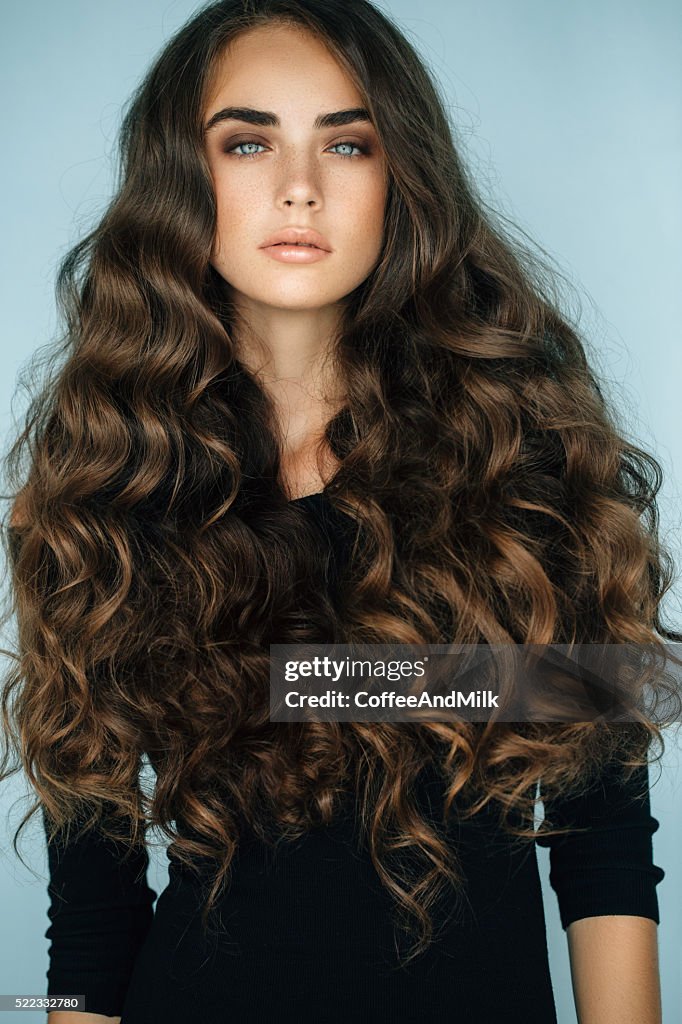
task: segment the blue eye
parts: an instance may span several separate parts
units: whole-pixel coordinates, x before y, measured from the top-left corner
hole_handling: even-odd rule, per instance
[[[244,141],[235,143],[231,148],[226,151],[229,154],[233,154],[240,159],[257,157],[261,152],[235,152],[241,147],[259,147],[262,151],[265,147],[261,144],[251,140]],[[335,143],[330,149],[336,149],[339,147],[347,147],[357,150],[357,153],[339,153],[336,154],[344,158],[355,158],[359,156],[366,155],[367,149],[359,144],[349,141]]]
[[[245,141],[236,144],[227,152],[231,152],[230,153],[242,146],[260,146],[263,148],[261,144],[251,141]],[[259,155],[258,153],[251,153],[237,153],[236,155],[241,158],[247,157],[245,158],[253,157]]]
[[[359,153],[341,153],[337,155],[350,158],[365,154],[366,150],[358,144],[353,142],[348,141],[346,142],[341,142],[336,144],[330,148],[334,149],[340,146],[344,146],[357,149]]]

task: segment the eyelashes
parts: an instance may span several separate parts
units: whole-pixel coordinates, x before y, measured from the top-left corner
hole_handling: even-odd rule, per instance
[[[265,148],[262,144],[252,140],[243,140],[233,143],[224,153],[235,156],[239,159],[251,159],[263,155],[259,152],[249,153],[242,153],[234,152],[241,146],[260,146],[262,150]],[[340,147],[351,147],[359,152],[353,153],[341,153],[335,154],[346,159],[355,159],[359,157],[367,155],[369,151],[368,147],[353,141],[348,140],[346,141],[341,141],[328,148],[333,149]]]

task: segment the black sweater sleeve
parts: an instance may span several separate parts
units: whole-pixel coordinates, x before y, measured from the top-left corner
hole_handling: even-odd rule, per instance
[[[147,885],[148,854],[144,845],[135,848],[133,855],[123,860],[124,844],[105,837],[96,827],[77,838],[72,830],[68,845],[61,834],[47,844],[50,881],[48,888],[50,903],[48,914],[51,923],[45,934],[50,941],[47,995],[84,994],[86,1012],[114,1016],[120,1015],[135,961],[153,919],[153,903],[158,894]],[[43,826],[47,837],[47,823],[43,810]]]
[[[552,837],[537,836],[536,842],[550,851],[550,884],[557,896],[561,921],[564,930],[575,920],[586,917],[608,915],[630,915],[647,917],[659,924],[659,911],[656,887],[666,873],[653,862],[652,836],[660,824],[651,814],[648,765],[636,769],[627,781],[623,781],[622,772],[610,765],[582,795],[544,802],[546,825],[588,827],[587,831]]]

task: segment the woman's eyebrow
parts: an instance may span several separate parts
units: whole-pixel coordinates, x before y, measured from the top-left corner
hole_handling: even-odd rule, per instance
[[[226,107],[213,114],[204,127],[204,132],[208,132],[216,124],[225,120],[237,120],[264,127],[280,127],[280,120],[275,113],[247,107]],[[318,129],[334,127],[340,127],[360,121],[370,121],[369,112],[364,108],[350,108],[343,110],[321,114],[315,118],[313,128]]]

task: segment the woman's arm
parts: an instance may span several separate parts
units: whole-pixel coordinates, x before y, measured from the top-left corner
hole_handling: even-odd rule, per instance
[[[51,923],[45,934],[50,939],[47,995],[82,992],[90,1012],[52,1011],[48,1016],[50,1024],[101,1024],[119,1019],[135,963],[153,919],[153,903],[157,894],[147,883],[148,854],[143,842],[124,860],[124,844],[104,836],[96,826],[90,832],[66,839],[63,833],[47,844],[50,904],[47,912]],[[116,822],[105,813],[109,826],[128,830],[128,823]],[[43,809],[43,822],[47,834],[47,822]]]
[[[583,918],[569,924],[567,931],[573,990],[579,1024],[661,1024],[662,1018],[656,923],[653,919],[626,915],[610,915]]]
[[[49,1024],[120,1024],[121,1017],[108,1015],[121,1010],[136,958],[152,922],[157,893],[148,885],[147,872],[149,861],[145,843],[141,842],[126,860],[123,856],[129,847],[101,834],[98,828],[67,842],[61,832],[51,841],[44,806],[42,818],[47,844],[49,879],[48,889],[50,925],[44,936],[50,940],[47,994],[84,993],[87,1004],[105,1012],[53,1011],[46,1015]],[[12,513],[9,537],[13,559],[17,558],[20,542],[19,531],[26,521],[20,494]],[[115,822],[112,817],[110,824],[128,831],[128,823]]]
[[[121,1018],[120,1016],[113,1017],[77,1011],[53,1011],[47,1014],[47,1020],[48,1024],[120,1024]]]
[[[550,849],[550,884],[557,894],[562,925],[567,934],[575,1003],[580,1024],[659,1024],[661,1016],[656,927],[660,919],[656,888],[666,874],[653,860],[652,836],[660,824],[651,814],[647,764],[635,769],[628,781],[623,780],[622,771],[612,764],[603,769],[598,780],[578,795],[542,798],[550,825],[581,828],[564,836],[536,836],[537,843]]]

